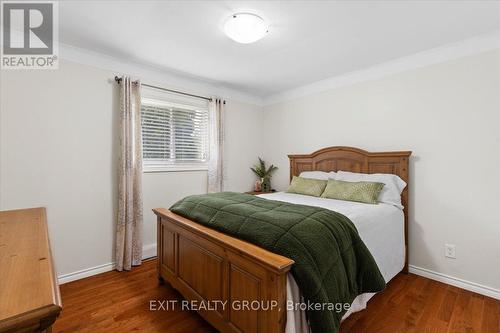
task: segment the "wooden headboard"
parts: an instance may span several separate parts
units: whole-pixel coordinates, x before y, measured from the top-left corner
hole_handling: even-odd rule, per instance
[[[335,146],[322,149],[309,154],[295,155],[288,155],[290,162],[290,180],[293,176],[297,176],[303,171],[323,171],[327,172],[340,170],[345,171],[365,173],[386,173],[395,174],[409,184],[409,158],[412,151],[376,152],[368,152],[358,148],[339,146]],[[404,207],[406,256],[404,271],[408,273],[408,186],[402,191],[402,203]]]

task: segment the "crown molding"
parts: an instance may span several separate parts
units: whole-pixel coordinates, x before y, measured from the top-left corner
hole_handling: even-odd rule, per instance
[[[267,106],[292,100],[314,94],[354,84],[378,79],[395,74],[436,64],[500,48],[500,30],[495,32],[452,43],[376,65],[368,68],[347,73],[271,95],[263,98],[223,86],[216,82],[195,76],[177,72],[153,65],[141,63],[134,60],[118,58],[93,51],[61,43],[59,45],[60,58],[66,60],[106,70],[140,77],[144,81],[157,85],[161,85],[195,94],[217,95],[227,99],[260,106]]]
[[[89,50],[62,43],[59,43],[59,55],[61,59],[97,68],[114,72],[114,74],[125,74],[133,76],[140,77],[142,81],[152,84],[162,86],[195,94],[203,94],[209,96],[219,96],[225,99],[261,106],[263,102],[262,98],[220,85],[216,82],[195,76],[168,70],[159,66],[141,63],[130,59],[119,58]]]
[[[402,72],[432,65],[500,48],[500,31],[494,31],[496,32],[478,36],[453,43],[446,44],[442,46],[400,58],[361,70],[351,72],[302,86],[269,96],[263,99],[263,105],[267,106],[288,101],[295,99],[322,92],[367,81],[375,80],[384,77]]]

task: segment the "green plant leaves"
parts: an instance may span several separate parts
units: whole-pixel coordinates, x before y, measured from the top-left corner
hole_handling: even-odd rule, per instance
[[[271,178],[272,174],[273,173],[279,168],[273,165],[266,169],[265,161],[262,158],[258,157],[259,163],[253,167],[249,168],[260,178]]]

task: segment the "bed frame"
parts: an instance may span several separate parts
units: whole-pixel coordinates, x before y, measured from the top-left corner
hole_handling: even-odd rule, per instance
[[[205,305],[208,309],[198,309],[199,314],[221,332],[284,332],[286,323],[286,275],[294,262],[290,259],[270,252],[252,244],[232,237],[204,226],[175,214],[164,208],[158,208],[153,210],[157,216],[158,240],[158,275],[160,282],[167,281],[195,306]],[[408,184],[409,151],[371,153],[360,149],[349,147],[329,147],[307,155],[289,155],[290,165],[290,177],[297,176],[303,171],[347,171],[367,173],[389,173],[396,174]],[[408,187],[402,192],[402,202],[404,206],[406,255],[404,273],[408,271]],[[228,301],[225,305],[215,301]],[[260,306],[269,310],[256,309]]]

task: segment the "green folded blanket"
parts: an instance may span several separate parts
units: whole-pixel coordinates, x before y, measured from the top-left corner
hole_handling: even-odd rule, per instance
[[[211,194],[189,196],[176,203],[169,209],[173,212],[201,224],[254,244],[295,261],[291,271],[304,297],[305,302],[311,304],[321,304],[321,310],[307,310],[307,316],[313,332],[338,332],[341,318],[346,311],[343,306],[341,311],[332,310],[340,308],[337,304],[351,304],[355,297],[365,292],[377,292],[384,289],[385,282],[372,256],[359,236],[354,224],[342,214],[322,208],[293,204],[265,199],[246,194],[223,192]]]

